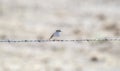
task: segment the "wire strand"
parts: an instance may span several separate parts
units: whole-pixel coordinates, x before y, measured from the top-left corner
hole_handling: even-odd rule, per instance
[[[92,41],[120,41],[120,38],[117,38],[113,39],[86,39],[72,40],[0,40],[0,43],[5,42],[12,43],[10,42],[15,43],[26,42],[24,43],[31,42],[77,42],[81,41],[82,42],[87,41],[91,42]]]

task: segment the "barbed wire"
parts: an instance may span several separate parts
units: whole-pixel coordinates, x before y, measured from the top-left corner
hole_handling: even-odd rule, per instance
[[[105,38],[106,39],[86,39],[72,40],[0,40],[0,43],[6,42],[11,43],[15,43],[26,42],[24,43],[31,42],[39,42],[37,43],[44,42],[78,42],[82,41],[80,42],[89,41],[87,42],[96,41],[120,41],[120,38],[109,39]]]

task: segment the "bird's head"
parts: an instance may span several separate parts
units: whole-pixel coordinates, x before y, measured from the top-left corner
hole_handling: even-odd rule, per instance
[[[61,30],[56,30],[56,32],[61,32]]]

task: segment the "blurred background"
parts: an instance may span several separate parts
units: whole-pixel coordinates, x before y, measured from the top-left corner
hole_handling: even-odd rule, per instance
[[[120,34],[120,1],[118,0],[58,0],[60,1],[54,0],[0,0],[0,40],[26,40],[26,39],[30,40],[34,39],[43,40],[48,40],[51,34],[57,29],[61,29],[62,31],[61,36],[59,39],[63,40],[67,39],[68,40],[78,40],[84,38],[119,38]],[[56,42],[34,43],[0,43],[0,71],[120,71],[120,41],[93,41],[91,42]]]

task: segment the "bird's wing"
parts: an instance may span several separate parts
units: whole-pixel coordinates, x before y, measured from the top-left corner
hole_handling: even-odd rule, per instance
[[[54,36],[54,32],[49,39],[49,40]]]

